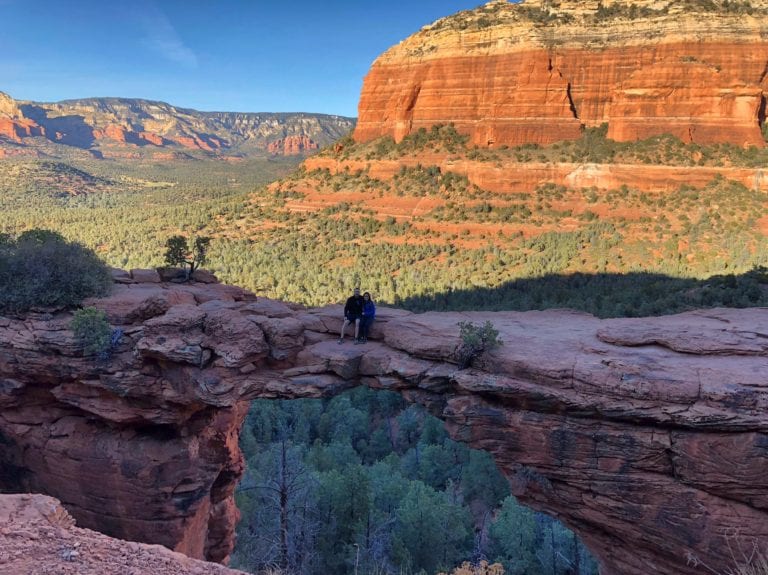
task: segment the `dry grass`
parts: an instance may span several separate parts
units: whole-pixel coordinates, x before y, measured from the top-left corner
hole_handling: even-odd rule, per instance
[[[721,571],[712,568],[693,554],[688,555],[688,565],[698,566],[715,575],[768,575],[768,549],[761,548],[757,539],[744,538],[739,532],[724,535],[733,564],[733,566]]]
[[[468,562],[464,562],[461,566],[455,568],[449,575],[504,575],[504,569],[502,565],[498,563],[490,564],[486,561],[480,561],[476,566]],[[444,572],[437,575],[447,575]]]
[[[737,561],[736,567],[732,569],[728,569],[725,573],[725,575],[768,575],[768,557],[755,548],[754,550],[754,554],[747,559],[741,562]]]
[[[275,566],[271,566],[266,568],[259,571],[257,575],[288,575],[288,572],[283,570]]]

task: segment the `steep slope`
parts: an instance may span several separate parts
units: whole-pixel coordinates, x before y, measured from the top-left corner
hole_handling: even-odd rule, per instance
[[[250,113],[204,112],[176,107],[166,103],[135,99],[113,98],[95,98],[48,103],[16,101],[0,92],[0,149],[15,150],[42,151],[49,155],[64,154],[67,147],[89,150],[95,156],[120,156],[192,151],[239,156],[275,154],[299,154],[329,144],[349,132],[355,124],[353,119],[330,115],[303,113]]]
[[[381,307],[368,346],[336,345],[341,306],[307,309],[259,298],[228,285],[162,284],[155,273],[144,270],[118,276],[121,283],[110,298],[89,302],[104,310],[123,336],[108,361],[84,357],[69,328],[71,313],[0,319],[0,487],[5,491],[38,491],[58,497],[81,525],[123,538],[158,543],[199,558],[224,561],[231,550],[237,512],[231,495],[243,469],[237,438],[251,398],[325,397],[358,385],[396,390],[444,419],[452,436],[493,455],[521,502],[554,515],[576,531],[600,561],[602,575],[698,575],[702,564],[721,574],[733,566],[732,545],[765,547],[768,541],[768,415],[768,345],[765,332],[768,309],[712,309],[665,317],[603,320],[574,311],[415,314]],[[505,343],[474,369],[457,370],[454,355],[461,321],[493,322]]]
[[[528,0],[519,4],[495,0],[481,7],[436,21],[379,56],[366,77],[361,97],[355,139],[364,142],[387,134],[398,140],[422,127],[429,129],[433,124],[453,122],[460,132],[470,134],[472,144],[495,147],[531,143],[545,144],[578,137],[581,128],[608,123],[608,137],[623,142],[668,132],[687,142],[765,146],[760,129],[765,120],[768,60],[767,1],[748,2],[720,0],[651,0],[599,2],[583,0]]]

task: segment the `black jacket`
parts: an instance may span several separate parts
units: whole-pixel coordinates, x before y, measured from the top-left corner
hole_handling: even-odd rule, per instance
[[[362,316],[364,301],[363,297],[359,295],[355,296],[353,295],[347,299],[344,310],[345,317],[349,317],[353,316],[358,317]]]

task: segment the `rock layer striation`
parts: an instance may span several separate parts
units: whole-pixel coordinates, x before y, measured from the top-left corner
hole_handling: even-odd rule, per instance
[[[140,283],[149,273],[116,274],[119,283],[110,297],[88,303],[104,310],[121,337],[109,360],[83,357],[70,329],[71,315],[65,312],[0,319],[0,483],[3,492],[36,491],[58,497],[80,525],[122,538],[161,544],[197,558],[225,562],[232,548],[237,513],[232,495],[243,468],[237,438],[250,399],[324,397],[358,385],[395,390],[441,417],[454,438],[492,453],[520,501],[555,516],[577,532],[600,561],[602,574],[701,574],[701,562],[722,572],[732,564],[728,543],[768,546],[768,309],[715,309],[657,318],[604,320],[572,311],[416,314],[382,307],[367,346],[336,345],[341,306],[310,309],[263,299],[237,288],[215,284]],[[458,321],[493,322],[504,343],[480,365],[459,372],[452,357],[459,335]]]
[[[687,142],[765,146],[761,128],[765,121],[768,86],[768,34],[765,26],[768,2],[734,3],[643,0],[630,3],[530,0],[517,4],[496,0],[483,6],[438,20],[382,54],[374,63],[364,81],[354,139],[364,141],[387,135],[399,140],[418,129],[452,121],[460,132],[470,134],[471,143],[482,146],[541,144],[577,138],[582,128],[608,123],[608,137],[623,142],[668,132]]]
[[[305,160],[303,164],[307,171],[326,170],[331,174],[363,172],[373,178],[385,181],[392,181],[404,167],[437,166],[442,172],[465,175],[469,182],[487,191],[502,195],[535,192],[537,188],[550,183],[574,189],[593,188],[601,190],[615,190],[627,185],[643,191],[658,192],[677,192],[683,184],[703,188],[714,179],[722,177],[742,184],[746,187],[763,192],[768,191],[768,171],[764,168],[749,168],[716,166],[677,166],[606,163],[559,163],[502,161],[494,163],[453,158],[444,154],[426,153],[407,156],[393,160],[382,159],[373,161],[316,156]]]

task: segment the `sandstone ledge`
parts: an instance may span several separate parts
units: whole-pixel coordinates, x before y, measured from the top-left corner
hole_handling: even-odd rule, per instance
[[[388,181],[395,177],[403,167],[429,166],[436,165],[445,173],[449,172],[466,175],[470,183],[488,191],[500,194],[532,193],[540,186],[551,183],[577,189],[594,187],[601,190],[616,190],[625,185],[641,191],[654,192],[677,192],[683,184],[702,188],[718,177],[739,182],[750,189],[768,191],[768,171],[762,168],[713,167],[705,166],[677,166],[625,164],[519,162],[508,160],[501,163],[451,159],[444,154],[425,153],[412,155],[394,160],[344,160],[326,157],[315,157],[307,159],[303,164],[307,171],[328,169],[331,174],[362,171],[372,178]]]

